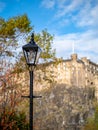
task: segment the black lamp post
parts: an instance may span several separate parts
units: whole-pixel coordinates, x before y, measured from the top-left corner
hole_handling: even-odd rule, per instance
[[[34,38],[34,32],[31,36],[31,38],[30,42],[22,47],[25,59],[26,59],[26,62],[29,68],[30,78],[30,95],[26,97],[30,98],[30,118],[29,116],[30,120],[29,119],[30,126],[30,130],[33,130],[33,98],[37,98],[41,96],[34,96],[33,93],[33,72],[34,68],[36,65],[38,61],[41,51],[40,47],[35,43]]]

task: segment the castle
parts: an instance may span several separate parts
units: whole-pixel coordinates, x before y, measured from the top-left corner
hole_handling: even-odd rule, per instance
[[[89,86],[90,87],[94,87],[95,89],[95,95],[97,99],[98,97],[98,64],[95,63],[89,60],[85,57],[78,59],[78,58],[77,54],[72,54],[70,59],[64,60],[63,59],[57,63],[58,62],[50,62],[46,64],[39,65],[38,69],[35,72],[35,85],[33,86],[36,86],[35,89],[40,90],[46,88],[48,88],[50,84],[54,82],[56,83],[63,84],[67,84],[69,86],[86,87],[85,88]]]
[[[95,63],[89,60],[85,57],[78,59],[78,55],[76,54],[72,54],[70,59],[63,60],[63,59],[58,60],[42,64],[37,65],[36,69],[34,71],[34,91],[40,91],[46,89],[47,89],[54,84],[65,84],[69,87],[71,86],[81,88],[86,88],[90,87],[95,89],[95,96],[98,100],[98,64]],[[22,88],[21,92],[23,95],[27,94],[25,95],[29,94],[29,75],[28,71],[26,71],[19,74],[15,74],[11,76],[6,75],[8,81],[12,83],[9,84],[17,83],[16,84],[20,86],[21,84]],[[0,88],[1,90],[2,88],[2,87]],[[9,91],[11,91],[10,89]]]

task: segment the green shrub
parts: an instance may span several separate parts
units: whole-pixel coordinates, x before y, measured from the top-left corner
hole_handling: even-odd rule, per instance
[[[85,125],[83,130],[98,130],[98,106],[97,104],[95,111],[94,117],[89,119],[88,120],[86,124],[87,125]]]
[[[6,111],[0,114],[0,130],[29,130],[29,125],[27,119],[26,121],[26,116],[24,112],[18,112],[7,110]]]

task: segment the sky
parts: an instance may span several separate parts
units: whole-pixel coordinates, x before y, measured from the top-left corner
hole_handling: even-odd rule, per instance
[[[54,37],[53,46],[56,50],[56,55],[57,57],[61,57],[64,59],[70,58],[71,53],[77,53],[79,58],[84,57],[86,57],[92,61],[98,63],[98,13],[98,0],[0,0],[0,17],[1,17],[7,20],[8,19],[14,16],[20,15],[27,14],[32,26],[34,26],[34,31],[37,33],[41,32],[43,29],[47,29],[50,34],[55,36]]]

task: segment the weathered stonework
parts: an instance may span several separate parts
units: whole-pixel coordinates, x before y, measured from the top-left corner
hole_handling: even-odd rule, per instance
[[[96,91],[95,92],[96,98],[98,98],[98,65],[92,62],[85,57],[81,59],[78,59],[77,54],[72,54],[71,57],[71,59],[63,60],[56,62],[51,62],[44,65],[39,65],[38,69],[35,72],[35,86],[34,90],[36,91],[36,90],[40,91],[41,90],[46,89],[51,86],[51,83],[53,83],[62,84],[60,83],[67,84],[69,86],[76,86],[80,88],[82,88],[90,86],[94,87]]]

